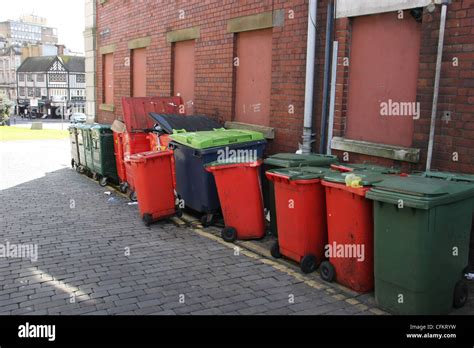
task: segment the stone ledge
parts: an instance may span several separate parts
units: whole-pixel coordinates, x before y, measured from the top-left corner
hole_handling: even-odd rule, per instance
[[[116,45],[114,44],[110,44],[112,45],[103,46],[99,48],[99,51],[101,55],[107,54],[114,53],[116,49]]]
[[[236,122],[231,122],[227,121],[229,122],[225,122],[225,128],[231,129],[235,129],[250,130],[259,132],[263,134],[266,139],[274,139],[275,137],[275,133],[274,129],[275,128],[258,125],[244,123]]]
[[[105,111],[113,112],[115,110],[115,106],[112,104],[100,104],[99,107],[100,110]]]
[[[363,141],[346,139],[341,137],[333,137],[331,144],[331,148],[335,150],[345,151],[355,153],[368,155],[376,157],[388,158],[394,160],[414,163],[418,163],[420,159],[420,149],[397,146],[392,145],[380,144]]]
[[[276,11],[270,11],[257,14],[233,18],[228,21],[227,27],[227,31],[231,33],[249,31],[270,28],[274,26],[282,26],[284,21],[284,13],[281,9]]]
[[[144,37],[135,39],[128,41],[128,49],[132,50],[134,49],[145,48],[149,46],[151,42],[151,37],[147,36],[149,37]]]
[[[193,27],[171,31],[166,33],[166,38],[169,43],[196,39],[200,38],[200,26],[195,26],[197,27]]]

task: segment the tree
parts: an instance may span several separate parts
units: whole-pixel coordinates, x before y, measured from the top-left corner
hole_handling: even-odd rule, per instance
[[[10,112],[12,105],[12,103],[8,98],[4,97],[0,100],[0,125],[5,125],[9,119]]]

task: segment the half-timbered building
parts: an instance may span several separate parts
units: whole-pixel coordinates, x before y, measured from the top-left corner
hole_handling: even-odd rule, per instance
[[[84,57],[71,56],[46,56],[44,57],[29,57],[21,64],[17,70],[17,91],[19,111],[21,115],[35,114],[40,117],[57,118],[61,118],[63,112],[66,119],[72,112],[84,112],[85,98],[85,61]]]

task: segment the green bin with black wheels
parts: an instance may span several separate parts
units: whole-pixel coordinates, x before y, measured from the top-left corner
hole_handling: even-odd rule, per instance
[[[284,153],[280,153],[270,156],[264,160],[263,169],[263,174],[268,171],[273,169],[284,168],[305,167],[309,166],[314,167],[327,167],[332,164],[337,162],[337,156],[318,154],[306,154]],[[264,202],[264,206],[269,213],[270,217],[270,231],[272,235],[276,236],[278,235],[277,226],[277,222],[275,217],[276,211],[275,203],[274,184],[263,175],[262,182],[262,189]]]
[[[71,124],[68,128],[70,144],[71,156],[71,166],[74,170],[75,167],[78,171],[79,170],[80,162],[79,150],[78,139],[78,129],[77,129],[75,124]]]
[[[467,301],[468,291],[464,274],[468,264],[469,246],[469,239],[472,226],[474,195],[474,185],[468,183],[442,180],[420,176],[393,176],[375,184],[365,197],[374,201],[374,249],[375,297],[378,305],[389,312],[397,314],[419,314],[428,315],[447,314],[453,307],[462,307]]]
[[[114,142],[113,133],[110,125],[97,124],[91,127],[91,146],[93,167],[93,171],[97,177],[101,186],[106,186],[109,181],[115,183],[119,182],[118,176],[116,168],[116,163],[114,151]]]
[[[89,173],[93,171],[92,156],[90,144],[91,143],[90,138],[90,129],[91,125],[87,124],[76,124],[77,134],[77,139],[78,151],[80,160],[80,164],[79,171],[82,173]]]

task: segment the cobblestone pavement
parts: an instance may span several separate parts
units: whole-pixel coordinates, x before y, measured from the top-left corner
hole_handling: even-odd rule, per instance
[[[34,161],[56,161],[56,167],[44,176],[28,177],[27,172],[32,159],[27,151],[29,147],[19,146],[18,154],[23,160],[18,159],[14,166],[9,166],[10,175],[24,178],[2,188],[0,192],[0,243],[21,244],[38,244],[37,261],[17,258],[0,258],[0,314],[245,314],[384,314],[374,305],[373,295],[359,295],[336,285],[326,285],[315,275],[302,275],[295,266],[270,260],[242,247],[236,256],[234,246],[223,242],[209,230],[197,230],[167,220],[146,228],[138,217],[137,205],[130,205],[128,200],[108,188],[102,188],[90,179],[63,166],[64,159],[58,155],[55,160],[47,153],[47,147],[64,146],[69,153],[68,143],[42,142],[45,147],[35,155]],[[0,142],[0,149],[5,150],[4,144]],[[2,154],[2,173],[5,158]]]

